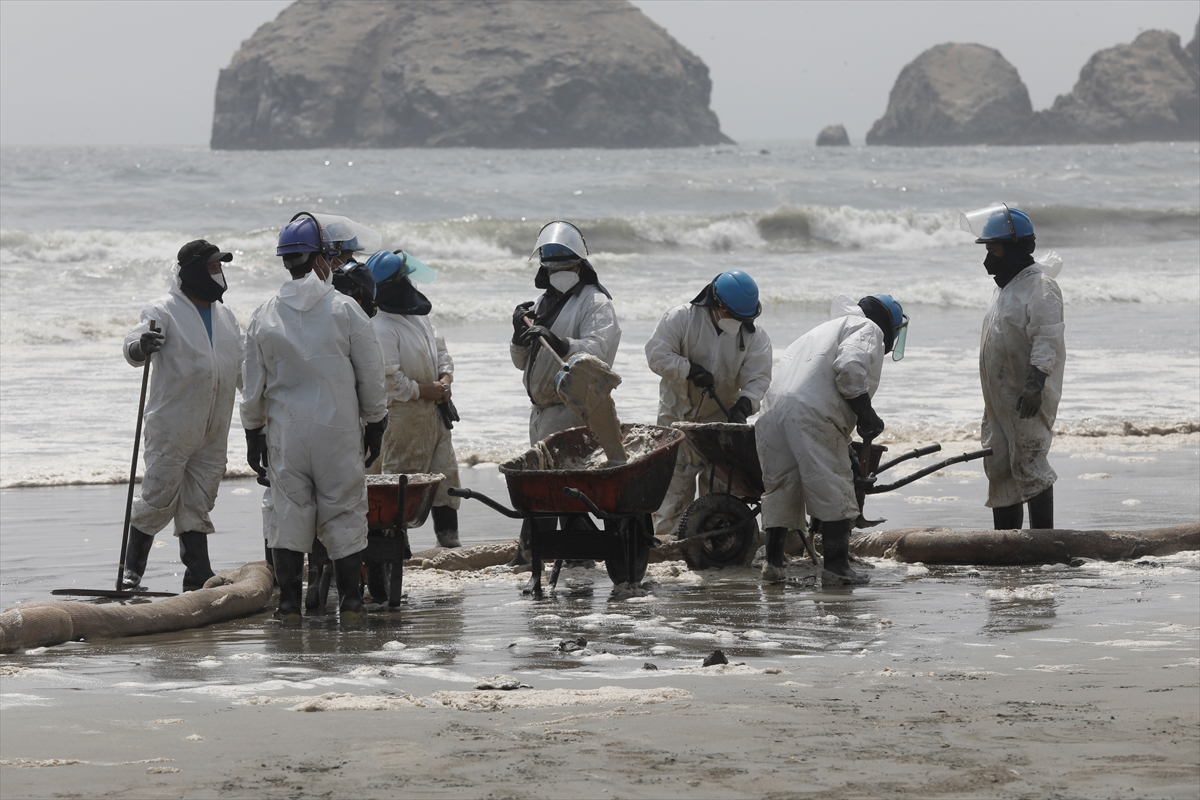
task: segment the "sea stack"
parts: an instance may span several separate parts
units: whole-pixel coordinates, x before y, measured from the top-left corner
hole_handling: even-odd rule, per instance
[[[1037,115],[1038,140],[1059,143],[1093,142],[1097,143],[1176,140],[1195,141],[1200,135],[1200,70],[1197,63],[1197,39],[1183,49],[1178,35],[1169,31],[1151,30],[1142,33],[1130,44],[1122,44],[1095,53],[1083,68],[1072,92],[1057,98],[1051,108]]]
[[[911,146],[997,144],[1014,143],[1022,137],[1032,117],[1032,109],[1028,91],[1017,71],[997,50],[977,44],[947,43],[928,49],[903,68],[891,92],[886,114],[873,125],[866,138],[867,145],[902,145]]]
[[[374,2],[294,2],[246,41],[218,77],[211,145],[215,149],[290,149],[324,147],[671,147],[729,143],[709,105],[711,83],[706,65],[626,0],[576,0],[570,3],[529,0],[462,0]]]
[[[849,136],[843,124],[828,126],[821,130],[816,141],[816,146],[850,146]]]

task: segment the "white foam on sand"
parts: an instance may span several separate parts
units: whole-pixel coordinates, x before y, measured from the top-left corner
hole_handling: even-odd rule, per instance
[[[1037,584],[1026,587],[993,589],[986,590],[984,594],[988,599],[1002,601],[1022,601],[1053,599],[1061,588],[1058,584]]]
[[[649,689],[634,689],[606,685],[597,689],[569,689],[461,692],[457,691],[441,691],[433,693],[429,699],[449,708],[466,711],[496,711],[525,708],[542,708],[597,705],[611,703],[642,705],[663,703],[692,698],[692,693],[685,690],[668,687]]]
[[[73,759],[36,759],[16,758],[14,759],[0,759],[0,766],[23,768],[39,768],[56,767],[80,765],[88,765],[93,762]]]
[[[0,712],[11,708],[31,706],[50,706],[55,704],[49,698],[31,694],[4,692],[6,693],[0,694]]]

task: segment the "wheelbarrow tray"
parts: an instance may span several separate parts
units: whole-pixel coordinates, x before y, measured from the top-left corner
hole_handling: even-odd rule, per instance
[[[754,426],[748,424],[675,422],[672,427],[684,432],[690,445],[706,460],[715,466],[717,477],[729,487],[729,493],[742,498],[759,499],[764,492],[762,473],[757,452]]]
[[[398,494],[399,474],[366,475],[368,502],[368,527],[373,529],[392,528],[396,526],[398,506]],[[425,522],[431,509],[439,486],[446,477],[441,474],[409,474],[406,492],[405,517],[406,527],[418,527]]]
[[[578,427],[557,433],[540,442],[520,456],[500,464],[499,470],[505,477],[513,509],[524,514],[582,514],[590,512],[586,504],[563,494],[564,487],[578,489],[604,513],[619,515],[651,513],[659,508],[670,484],[683,434],[679,431],[664,427],[639,424],[624,424],[621,432],[632,457],[626,464],[608,467],[582,468],[602,448],[587,427]]]

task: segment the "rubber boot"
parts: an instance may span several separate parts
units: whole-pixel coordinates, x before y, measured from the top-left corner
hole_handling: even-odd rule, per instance
[[[367,586],[373,604],[383,604],[388,602],[388,591],[389,577],[387,573],[387,565],[379,562],[370,562],[366,564]]]
[[[124,569],[122,577],[122,589],[132,590],[140,587],[147,563],[149,553],[154,541],[154,536],[144,533],[131,525],[124,562]]]
[[[432,510],[433,524],[438,545],[445,548],[455,548],[460,547],[458,532],[458,520],[457,509],[447,506],[435,506]]]
[[[1017,504],[1012,506],[993,508],[994,530],[1018,530],[1022,528],[1024,520],[1023,504]]]
[[[517,551],[512,560],[504,566],[514,568],[522,567],[530,564],[530,557],[531,537],[530,528],[533,523],[530,519],[525,519],[522,524],[522,527],[519,535]]]
[[[276,578],[280,591],[280,601],[275,616],[286,626],[299,626],[302,620],[301,610],[305,553],[279,548],[274,548],[272,552]]]
[[[1030,522],[1030,528],[1048,530],[1054,528],[1054,516],[1053,485],[1028,501]]]
[[[362,551],[333,561],[333,565],[340,599],[339,610],[339,624],[345,627],[360,627],[366,622],[362,596]]]
[[[207,534],[196,531],[190,531],[179,534],[180,561],[185,565],[185,572],[183,578],[183,591],[188,592],[203,588],[205,582],[214,575],[209,558],[208,549]]]
[[[851,568],[849,560],[849,542],[852,520],[846,519],[833,522],[826,521],[822,522],[821,530],[823,541],[824,564],[822,571],[822,584],[826,586],[853,585],[861,585],[869,582],[869,576],[855,571]]]
[[[761,575],[764,583],[781,583],[786,580],[784,547],[788,529],[780,527],[766,528],[767,539],[766,550],[766,558],[762,566]]]

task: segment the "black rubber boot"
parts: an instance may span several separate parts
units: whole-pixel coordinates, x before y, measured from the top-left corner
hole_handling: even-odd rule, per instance
[[[154,541],[154,536],[145,533],[131,526],[129,530],[129,534],[124,562],[124,568],[122,578],[122,588],[132,590],[140,587],[147,563],[149,553]]]
[[[203,588],[204,583],[215,574],[209,560],[207,534],[195,531],[189,531],[179,534],[179,543],[180,559],[185,567],[182,587],[184,592],[194,591]]]
[[[339,613],[339,622],[342,626],[359,627],[365,622],[365,616],[362,595],[362,551],[336,560],[333,563],[340,598]]]
[[[302,620],[301,609],[305,553],[279,548],[274,548],[272,552],[276,578],[280,589],[280,601],[275,615],[285,626],[299,626]]]
[[[1012,506],[993,508],[994,530],[1018,530],[1022,528],[1024,521],[1024,513],[1022,504],[1017,504]]]
[[[522,567],[530,564],[530,558],[531,536],[530,531],[531,521],[527,519],[523,521],[521,530],[519,535],[517,551],[512,560],[504,566],[512,568]]]
[[[372,604],[382,604],[388,602],[388,589],[389,577],[387,573],[387,565],[379,562],[368,562],[366,566],[367,586]]]
[[[457,509],[447,506],[435,506],[432,510],[432,515],[435,534],[439,546],[447,548],[456,548],[460,546],[458,531],[458,520]]]
[[[849,519],[832,522],[826,521],[822,522],[821,528],[824,561],[822,573],[822,584],[827,586],[850,585],[861,585],[869,582],[869,576],[864,573],[857,572],[851,568],[849,560],[849,540],[853,521]]]
[[[786,580],[784,547],[788,529],[780,527],[772,527],[765,530],[767,536],[766,551],[766,558],[763,564],[761,574],[764,582],[779,583]]]
[[[1030,528],[1048,530],[1054,528],[1054,512],[1053,485],[1028,501],[1030,524]]]

